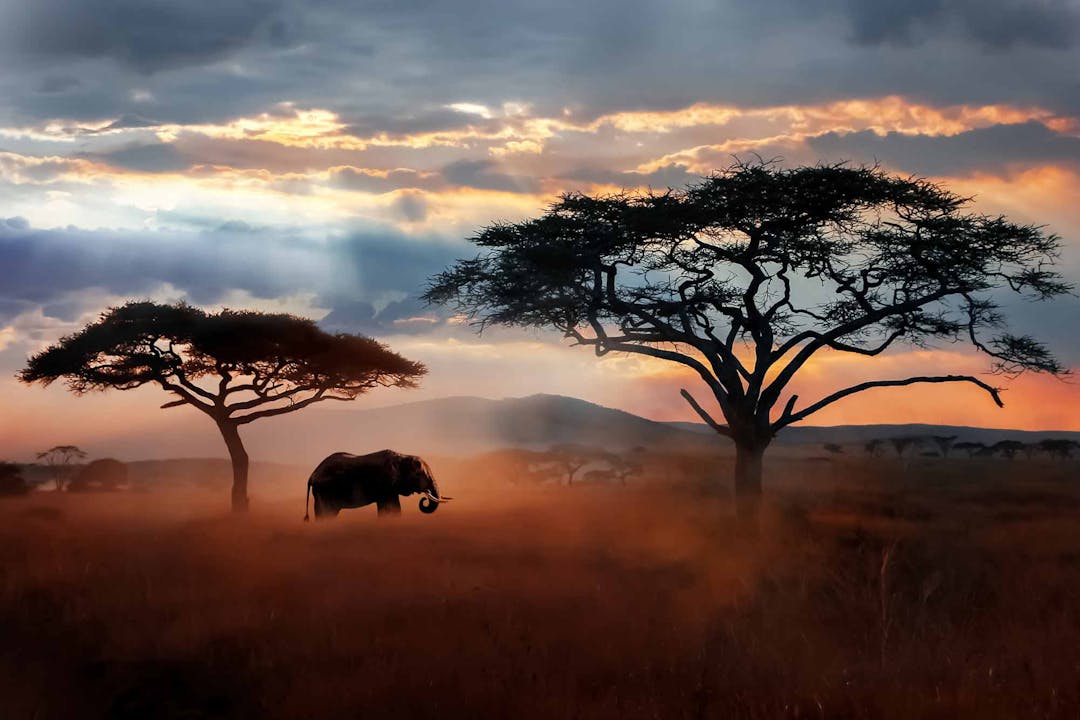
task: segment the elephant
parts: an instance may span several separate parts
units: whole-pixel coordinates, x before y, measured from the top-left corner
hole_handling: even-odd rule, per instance
[[[341,452],[332,454],[319,463],[308,479],[304,521],[309,521],[309,502],[314,495],[315,518],[335,517],[341,509],[361,507],[375,502],[379,516],[400,514],[399,496],[406,496],[416,493],[422,494],[419,505],[420,510],[427,514],[435,512],[439,505],[453,498],[442,496],[428,464],[417,456],[403,454],[387,449],[365,455],[357,455]]]

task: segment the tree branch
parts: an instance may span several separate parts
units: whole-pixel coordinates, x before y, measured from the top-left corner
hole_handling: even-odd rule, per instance
[[[306,407],[317,402],[327,400],[350,401],[355,398],[344,396],[326,395],[325,391],[321,391],[315,395],[287,406],[254,412],[241,416],[232,418],[232,422],[239,425],[246,424],[258,419],[280,415],[295,411]]]
[[[772,406],[795,374],[817,351],[844,337],[869,327],[887,318],[912,312],[958,291],[951,289],[940,289],[932,293],[904,302],[897,303],[866,314],[842,324],[825,333],[807,331],[794,336],[772,353],[770,363],[775,363],[800,343],[810,340],[787,364],[763,392],[762,399],[768,406]]]
[[[163,378],[159,378],[158,382],[163,388],[180,396],[184,399],[181,401],[174,401],[168,404],[169,407],[173,407],[182,402],[193,406],[205,413],[209,415],[214,415],[214,407],[203,402],[196,397],[183,386],[170,382]]]
[[[1000,397],[1000,388],[995,388],[973,376],[953,375],[946,376],[921,376],[898,380],[870,381],[846,388],[830,395],[800,411],[794,413],[790,412],[794,404],[791,400],[780,418],[770,428],[775,432],[791,424],[799,421],[831,404],[851,395],[876,387],[895,387],[923,383],[937,383],[968,382],[974,384],[987,392],[999,407],[1005,407]]]
[[[712,428],[718,433],[726,437],[732,437],[732,433],[729,427],[718,423],[696,400],[686,389],[681,389],[680,393],[684,399],[688,402],[698,415]]]

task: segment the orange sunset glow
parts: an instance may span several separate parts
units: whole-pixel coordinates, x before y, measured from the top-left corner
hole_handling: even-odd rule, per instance
[[[977,210],[1044,226],[1063,238],[1061,269],[1068,281],[1079,277],[1080,115],[1061,95],[1009,89],[942,93],[884,79],[778,94],[745,82],[691,82],[674,102],[643,84],[640,93],[584,94],[588,69],[575,87],[493,81],[482,89],[454,78],[435,82],[439,71],[418,47],[414,61],[434,74],[420,83],[431,92],[331,76],[301,81],[312,45],[298,37],[294,49],[263,67],[259,42],[213,58],[124,54],[102,60],[115,89],[100,102],[79,104],[83,92],[105,77],[73,75],[63,91],[24,96],[0,117],[0,195],[6,280],[0,295],[0,395],[5,407],[0,455],[24,457],[60,412],[72,419],[66,432],[85,444],[108,441],[95,416],[108,411],[112,424],[147,425],[162,421],[151,406],[126,399],[30,392],[12,379],[25,357],[128,298],[183,300],[206,308],[240,307],[292,312],[334,323],[334,329],[367,332],[436,368],[409,400],[462,394],[501,398],[543,392],[575,396],[664,420],[695,420],[676,391],[695,380],[676,369],[609,357],[601,362],[553,334],[501,332],[482,337],[415,301],[428,277],[470,250],[464,240],[492,221],[523,221],[566,192],[604,193],[684,185],[727,165],[732,156],[778,158],[790,165],[826,162],[877,163],[887,171],[928,177],[972,199]],[[875,391],[830,408],[813,421],[824,425],[923,422],[1025,429],[1077,429],[1076,390],[1069,380],[1031,377],[989,379],[1008,391],[1004,410],[961,387]],[[799,380],[801,396],[819,395],[848,377],[880,378],[924,364],[941,371],[986,372],[990,365],[967,350],[898,348],[886,359],[816,359]],[[1014,308],[1071,367],[1076,363],[1076,299],[1069,296],[1045,314]],[[55,71],[27,65],[25,81],[53,87]],[[184,82],[211,85],[205,104],[184,89]],[[357,407],[396,403],[400,393],[361,399]],[[390,35],[404,30],[375,22]]]
[[[454,0],[0,0],[0,720],[283,720],[352,718],[517,720],[1078,719],[1080,702],[1080,0]]]

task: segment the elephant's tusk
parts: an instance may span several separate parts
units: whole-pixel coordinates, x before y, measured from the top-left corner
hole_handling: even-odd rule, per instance
[[[448,497],[441,497],[436,496],[429,491],[425,491],[425,496],[432,501],[438,503],[446,502],[451,500],[454,498]]]

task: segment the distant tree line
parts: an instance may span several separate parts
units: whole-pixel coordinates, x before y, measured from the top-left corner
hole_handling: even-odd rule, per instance
[[[1001,457],[1011,460],[1021,454],[1028,459],[1041,455],[1060,460],[1070,459],[1075,451],[1080,450],[1080,444],[1075,440],[1056,438],[1024,443],[1020,441],[1007,439],[989,445],[981,442],[971,441],[956,442],[958,436],[904,436],[889,438],[874,438],[865,443],[863,451],[874,457],[880,457],[890,448],[898,457],[903,458],[918,450],[929,448],[922,455],[948,457],[951,451],[965,452],[968,458],[983,457]],[[831,452],[838,452],[838,446],[832,443],[825,443],[825,449]]]
[[[36,454],[36,462],[25,465],[0,460],[0,496],[25,495],[41,484],[50,484],[55,492],[84,492],[121,490],[129,485],[128,465],[113,458],[97,459],[84,464],[78,462],[86,459],[87,453],[75,445],[59,445]],[[26,477],[29,471],[31,478]]]

